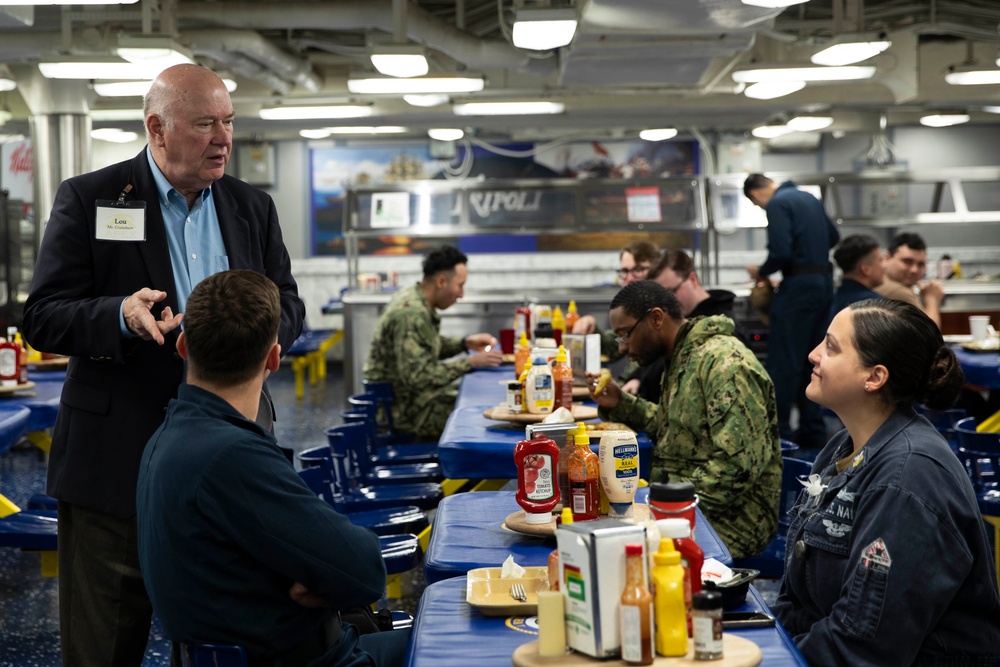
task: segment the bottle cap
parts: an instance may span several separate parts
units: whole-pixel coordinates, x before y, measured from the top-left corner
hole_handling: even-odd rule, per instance
[[[575,301],[576,300],[571,300],[569,303],[567,311],[572,313],[576,313],[577,311],[577,307]]]
[[[689,482],[668,482],[650,484],[649,499],[651,501],[676,502],[693,501],[695,497],[695,488],[693,484]]]
[[[567,360],[565,348],[563,345],[559,345],[558,351],[555,359],[557,363],[566,363]]]
[[[722,605],[722,596],[719,592],[713,591],[703,590],[692,595],[692,605],[693,609],[704,610],[708,610],[721,609]]]
[[[553,516],[550,512],[535,513],[529,512],[525,512],[526,523],[532,525],[539,525],[551,523]]]
[[[519,341],[519,346],[525,348],[529,347],[529,342],[527,337],[527,333],[522,331]]]
[[[674,539],[687,538],[691,535],[690,523],[687,519],[681,518],[673,518],[671,519],[665,519],[657,520],[657,525],[662,535]]]
[[[626,556],[642,555],[643,551],[643,545],[638,543],[630,543],[625,545],[625,550]]]
[[[590,439],[585,425],[583,422],[577,422],[577,429],[574,436],[575,445],[580,446],[585,446],[589,447],[590,443]]]
[[[534,331],[534,337],[536,340],[540,338],[552,338],[554,334],[553,328],[550,322],[546,321],[541,321],[536,327]]]
[[[654,553],[654,563],[657,565],[676,565],[680,564],[681,554],[676,550],[672,539],[668,538],[662,538],[659,543],[658,551]]]
[[[541,356],[537,356],[533,361],[533,365],[547,365],[547,362],[545,358]]]
[[[571,525],[574,521],[572,509],[569,507],[563,507],[561,514],[560,520],[561,525]]]

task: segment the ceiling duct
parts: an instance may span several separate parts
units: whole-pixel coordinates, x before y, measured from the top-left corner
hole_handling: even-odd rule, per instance
[[[287,53],[253,30],[185,30],[182,35],[183,41],[197,54],[211,57],[244,75],[258,80],[279,92],[288,93],[292,83],[310,92],[319,92],[322,83],[307,61]],[[240,62],[243,57],[250,59],[252,63]]]
[[[207,24],[220,24],[233,27],[257,29],[303,29],[340,31],[377,29],[392,34],[394,27],[393,0],[377,0],[361,3],[350,0],[338,0],[329,2],[285,2],[268,4],[246,3],[186,3],[178,7],[178,18],[188,20],[197,20]],[[554,57],[543,58],[531,57],[505,41],[482,39],[440,21],[418,6],[412,4],[407,8],[405,32],[408,39],[439,51],[473,69],[504,68],[516,69],[544,75],[555,70],[556,62]]]

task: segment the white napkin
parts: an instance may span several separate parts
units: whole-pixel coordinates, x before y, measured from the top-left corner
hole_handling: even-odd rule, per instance
[[[542,420],[542,423],[548,424],[571,423],[575,421],[571,411],[564,407],[560,407]]]
[[[502,565],[501,570],[501,578],[523,578],[525,574],[525,569],[517,564],[513,561],[513,556],[509,555]]]
[[[701,571],[701,577],[702,581],[711,581],[717,584],[723,584],[729,581],[734,577],[733,572],[730,568],[714,558],[706,558]]]

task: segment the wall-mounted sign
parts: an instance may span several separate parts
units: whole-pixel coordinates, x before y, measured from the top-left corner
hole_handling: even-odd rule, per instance
[[[662,216],[660,207],[659,186],[637,187],[626,188],[627,218],[628,222],[662,222]]]
[[[371,197],[371,217],[370,224],[371,228],[381,228],[408,227],[410,223],[410,194],[406,192],[386,192],[384,193],[373,193]]]

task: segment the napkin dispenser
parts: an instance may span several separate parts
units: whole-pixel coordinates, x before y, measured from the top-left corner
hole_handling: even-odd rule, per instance
[[[560,590],[564,592],[567,643],[573,649],[599,659],[620,655],[621,644],[619,620],[620,600],[626,577],[625,548],[626,543],[645,543],[645,531],[643,527],[613,519],[603,519],[558,526],[556,533],[559,557]]]

